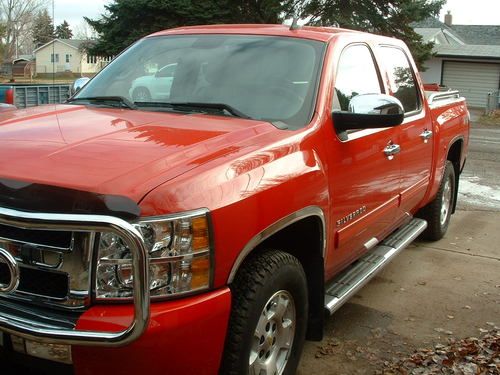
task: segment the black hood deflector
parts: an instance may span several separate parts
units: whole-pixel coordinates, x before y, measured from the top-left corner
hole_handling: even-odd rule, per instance
[[[140,215],[140,209],[136,202],[125,196],[99,194],[90,192],[54,186],[0,178],[0,206],[11,209],[34,212],[69,214],[87,214],[108,215],[117,217],[127,220],[137,219]]]

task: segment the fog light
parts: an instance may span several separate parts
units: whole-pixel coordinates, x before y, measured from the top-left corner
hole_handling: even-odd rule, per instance
[[[44,359],[70,364],[72,363],[71,349],[70,345],[55,344],[51,344],[43,343],[27,340],[25,340],[26,353],[32,356]]]

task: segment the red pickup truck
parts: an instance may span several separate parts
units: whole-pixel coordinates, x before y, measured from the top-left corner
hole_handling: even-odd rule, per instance
[[[332,313],[418,235],[434,241],[444,236],[456,204],[458,181],[466,159],[470,121],[465,102],[456,91],[426,93],[407,47],[397,39],[334,28],[289,27],[277,25],[231,25],[180,28],[156,33],[133,44],[66,103],[3,113],[0,125],[0,321],[2,357],[18,365],[78,374],[294,374],[305,339],[322,339],[325,310]],[[138,77],[153,75],[170,65],[169,89],[155,89],[154,77],[143,91],[134,93]]]

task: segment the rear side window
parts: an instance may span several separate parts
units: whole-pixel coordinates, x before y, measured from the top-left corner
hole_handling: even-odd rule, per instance
[[[408,59],[404,51],[395,47],[383,46],[380,50],[385,66],[387,67],[390,93],[401,101],[404,107],[405,113],[416,111],[420,109],[420,102],[416,83],[414,75]]]
[[[335,90],[332,107],[332,111],[348,111],[350,100],[357,95],[368,94],[381,93],[381,87],[378,73],[370,49],[364,44],[350,45],[343,51],[338,64],[335,80]]]

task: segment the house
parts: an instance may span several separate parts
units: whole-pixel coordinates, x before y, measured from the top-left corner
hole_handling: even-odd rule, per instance
[[[27,78],[31,77],[33,75],[35,67],[34,60],[35,59],[33,55],[19,55],[10,59],[4,60],[0,68],[0,74],[6,76],[19,77],[19,76]]]
[[[95,56],[87,54],[83,47],[90,42],[86,40],[68,39],[55,39],[34,50],[36,65],[36,74],[47,74],[68,72],[83,75],[92,75],[98,72],[111,61],[112,57],[107,57]]]
[[[437,83],[454,89],[458,89],[467,100],[470,107],[486,108],[489,98],[488,94],[492,93],[496,98],[500,87],[500,26],[488,25],[453,25],[452,16],[448,11],[444,23],[434,18],[431,18],[413,25],[415,31],[421,35],[426,42],[431,41],[435,43],[434,50],[435,56],[425,63],[426,71],[421,73],[424,83]]]

